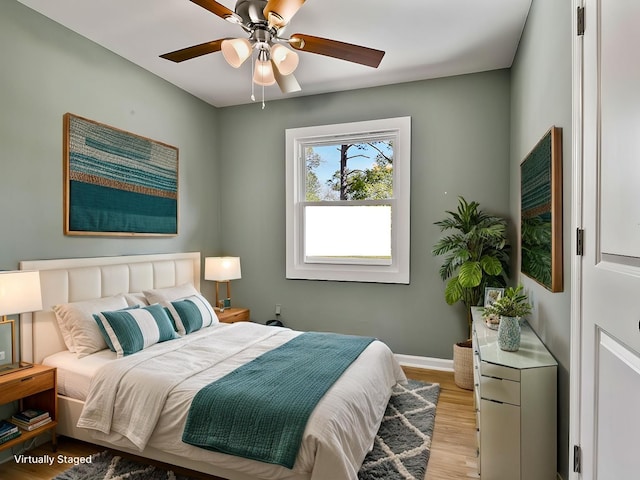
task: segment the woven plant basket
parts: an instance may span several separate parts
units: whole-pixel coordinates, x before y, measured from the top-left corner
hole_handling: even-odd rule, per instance
[[[473,356],[472,341],[468,339],[467,341],[458,343],[453,346],[454,376],[454,382],[459,387],[468,390],[473,390],[474,383],[473,372]]]

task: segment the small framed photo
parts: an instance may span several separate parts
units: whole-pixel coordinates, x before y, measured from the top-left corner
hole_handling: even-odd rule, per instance
[[[492,305],[496,301],[502,297],[504,293],[504,288],[492,287],[486,287],[485,289],[484,306],[486,307]]]

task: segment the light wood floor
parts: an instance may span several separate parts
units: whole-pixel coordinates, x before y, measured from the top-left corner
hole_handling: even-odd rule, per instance
[[[425,480],[451,480],[475,478],[479,478],[477,471],[477,447],[475,413],[472,391],[465,390],[458,387],[454,384],[453,372],[426,370],[404,367],[405,372],[409,378],[429,382],[435,382],[440,384],[440,395],[436,410],[435,426],[432,439],[431,452],[426,474]]]
[[[436,412],[436,417],[430,457],[425,480],[448,480],[478,478],[477,470],[475,417],[472,392],[458,388],[453,381],[453,373],[404,367],[409,378],[430,382],[438,382],[441,387],[440,396]],[[12,460],[0,465],[0,480],[49,480],[72,466],[55,461],[52,466],[44,465],[18,464]],[[48,454],[57,459],[58,454],[70,457],[84,457],[105,450],[101,447],[64,437],[59,437],[57,452],[52,453],[50,443],[26,453],[35,457],[42,457]],[[178,474],[189,475],[195,478],[212,480],[217,478],[170,466],[172,470]],[[122,456],[132,457],[123,453]]]

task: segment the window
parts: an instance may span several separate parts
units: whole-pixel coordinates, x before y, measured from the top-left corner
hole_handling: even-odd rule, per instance
[[[410,117],[397,118],[331,125],[290,129],[286,130],[287,212],[287,278],[394,283],[409,283],[410,161]]]

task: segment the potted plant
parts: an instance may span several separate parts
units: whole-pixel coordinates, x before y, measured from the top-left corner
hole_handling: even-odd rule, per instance
[[[528,300],[528,295],[523,292],[523,285],[519,284],[516,288],[510,287],[506,288],[503,295],[489,306],[483,308],[483,317],[492,314],[503,317],[521,318],[531,313],[532,307]]]
[[[532,307],[529,302],[527,294],[523,293],[523,285],[518,285],[516,288],[510,287],[506,289],[503,296],[491,305],[483,309],[483,317],[498,316],[500,319],[498,330],[498,344],[501,349],[507,351],[518,351],[520,344],[520,322],[521,318],[531,313]]]
[[[460,196],[457,211],[447,211],[448,217],[435,223],[442,232],[450,231],[433,246],[432,253],[437,256],[445,255],[445,259],[439,270],[442,280],[447,281],[445,289],[445,299],[448,304],[452,305],[460,301],[465,305],[469,340],[472,326],[471,307],[479,305],[483,297],[484,289],[489,286],[504,287],[509,273],[509,257],[510,247],[507,242],[506,231],[507,223],[505,219],[491,215],[481,210],[477,202],[468,202]],[[454,376],[458,387],[473,389],[473,374],[471,345],[469,341],[454,345]],[[466,360],[457,362],[459,355]]]

